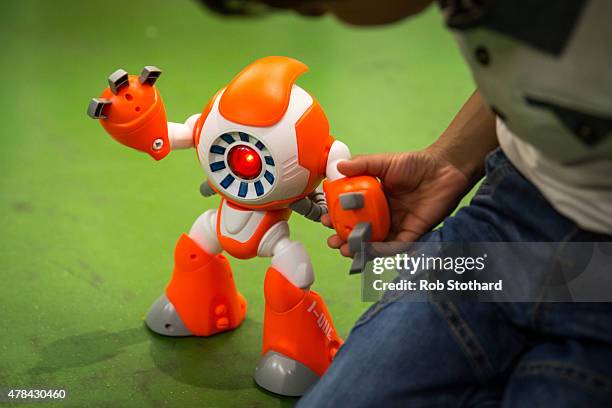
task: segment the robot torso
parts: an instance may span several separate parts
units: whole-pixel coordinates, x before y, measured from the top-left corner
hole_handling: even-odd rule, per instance
[[[270,57],[255,62],[239,74],[230,84],[215,95],[200,118],[194,131],[198,157],[211,187],[227,201],[243,208],[264,210],[287,208],[290,203],[302,198],[314,190],[324,177],[328,152],[333,142],[326,117],[318,103],[309,93],[293,83],[299,74],[305,70],[305,66],[296,60],[280,57]]]

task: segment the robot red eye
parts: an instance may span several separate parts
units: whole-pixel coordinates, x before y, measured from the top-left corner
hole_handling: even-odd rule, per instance
[[[248,180],[256,178],[262,172],[262,162],[261,158],[256,150],[246,145],[239,145],[234,147],[229,151],[227,159],[230,168],[234,174],[243,179]]]

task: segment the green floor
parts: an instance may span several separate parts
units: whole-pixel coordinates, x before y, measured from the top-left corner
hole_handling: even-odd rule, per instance
[[[102,91],[108,74],[119,67],[137,74],[143,65],[155,64],[165,71],[158,83],[171,120],[180,121],[201,109],[210,96],[251,60],[268,55],[289,55],[306,62],[312,70],[298,82],[317,97],[328,114],[334,135],[348,143],[356,154],[424,148],[443,130],[474,85],[435,9],[409,23],[374,29],[351,29],[329,18],[309,20],[285,14],[250,20],[230,20],[213,17],[192,1],[4,1],[0,19],[2,144],[0,148],[0,386],[68,388],[71,406],[273,407],[294,405],[295,399],[284,399],[257,389],[251,376],[259,355],[263,308],[262,282],[268,259],[233,262],[239,287],[249,300],[249,317],[237,331],[212,338],[171,339],[151,334],[142,323],[149,304],[162,292],[171,272],[173,244],[201,212],[218,204],[218,198],[203,199],[197,192],[203,176],[193,151],[174,153],[160,163],[113,142],[85,112],[89,99]],[[326,299],[338,330],[344,337],[367,304],[359,301],[360,276],[347,276],[348,261],[324,245],[329,230],[294,215],[291,222],[293,238],[303,241],[312,255],[317,278],[314,286]]]

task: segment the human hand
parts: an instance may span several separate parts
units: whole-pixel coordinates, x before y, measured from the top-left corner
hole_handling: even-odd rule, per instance
[[[445,154],[434,146],[421,151],[391,154],[380,154],[361,156],[338,164],[338,171],[347,176],[369,175],[380,178],[390,207],[391,227],[387,241],[413,242],[437,225],[454,210],[461,199],[467,192],[473,183],[462,171],[445,158]],[[332,248],[337,248],[345,256],[351,256],[347,243],[336,234],[328,238],[328,245]],[[330,215],[326,213],[320,220],[325,226],[332,227]]]

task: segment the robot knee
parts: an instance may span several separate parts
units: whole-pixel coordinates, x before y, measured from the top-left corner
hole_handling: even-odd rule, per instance
[[[276,247],[279,242],[283,240],[287,240],[287,242],[291,242],[288,240],[289,234],[289,227],[287,221],[280,221],[273,225],[263,236],[258,246],[257,255],[261,257],[269,257],[273,256]]]
[[[188,235],[206,252],[213,255],[219,254],[222,250],[222,248],[217,237],[216,228],[216,210],[210,210],[205,212],[196,219]]]
[[[284,238],[278,241],[274,248],[274,254],[272,258],[272,266],[293,284],[299,288],[309,288],[314,281],[314,274],[311,262],[305,248],[301,243]]]

